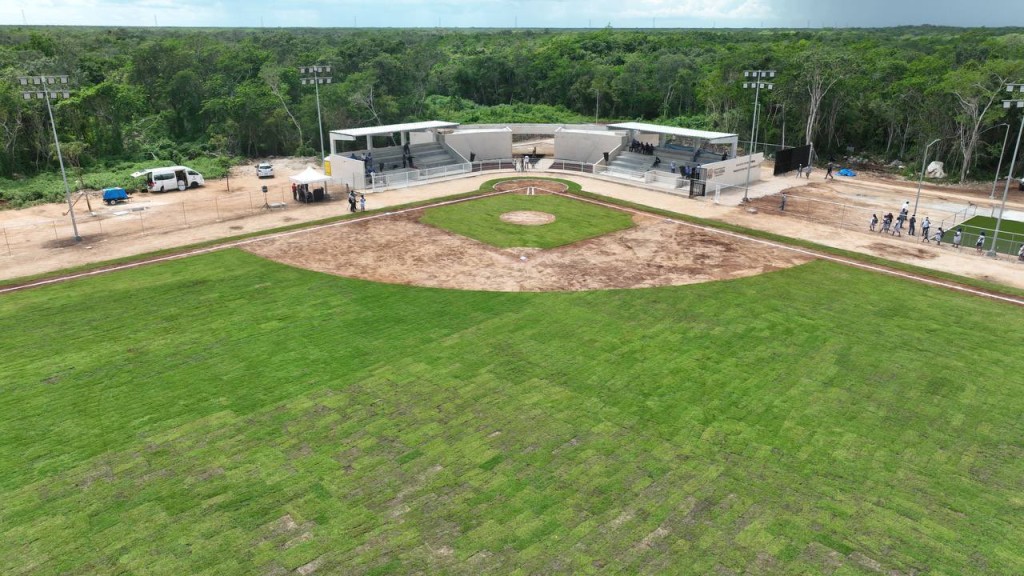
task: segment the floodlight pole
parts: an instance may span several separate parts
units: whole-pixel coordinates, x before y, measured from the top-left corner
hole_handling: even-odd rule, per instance
[[[67,88],[68,76],[64,75],[54,76],[40,75],[42,76],[19,77],[19,82],[22,87],[22,92],[24,100],[30,100],[34,97],[38,99],[45,99],[54,139],[67,201],[72,225],[75,242],[83,240],[78,231],[74,208],[63,162],[59,139],[50,102],[51,98],[69,98],[70,94]],[[52,84],[59,84],[65,87],[59,91],[51,91],[48,85]],[[36,90],[29,90],[29,86],[35,86]],[[42,91],[37,90],[41,85]]]
[[[754,143],[758,117],[758,110],[759,92],[762,87],[768,90],[773,89],[774,83],[761,81],[766,78],[775,78],[775,70],[744,70],[744,77],[749,78],[753,78],[754,82],[743,82],[743,88],[755,88],[755,99],[753,116],[752,121],[750,149],[748,151],[748,164],[746,174],[746,181],[743,200],[744,203],[749,202],[748,195]]]
[[[989,256],[995,258],[998,254],[996,249],[999,237],[1000,230],[1008,194],[1010,181],[1014,171],[1016,158],[1019,150],[1022,132],[1024,132],[1024,119],[1022,119],[1017,138],[1006,182],[1002,201],[994,233],[991,247],[987,254]],[[1008,109],[1013,107],[1020,108],[1024,108],[1024,99],[1018,99],[1014,100],[1003,100],[1003,106]],[[1012,93],[1016,89],[1021,92],[1024,92],[1024,84],[1007,84],[1007,92]]]
[[[1001,163],[1003,158],[1008,140],[1010,125],[1009,123],[1003,123],[992,127],[993,128],[1002,126],[1006,128],[1006,131],[1004,137],[1004,141],[999,159],[995,176],[993,182],[993,186],[990,195],[990,200],[993,200],[997,183],[1001,169]]]
[[[302,84],[313,84],[315,88],[318,118],[318,125],[320,137],[321,157],[321,167],[323,167],[326,158],[324,144],[322,120],[318,88],[320,84],[330,84],[333,78],[329,76],[320,76],[321,73],[329,74],[332,71],[330,66],[315,65],[300,67],[299,69],[301,74],[308,74],[313,73],[312,77],[306,76],[301,78]]]
[[[930,147],[940,141],[942,138],[937,138],[927,144],[922,157],[922,167],[919,179],[919,183],[916,194],[914,208],[911,214],[916,217],[923,180],[925,172],[928,153]]]

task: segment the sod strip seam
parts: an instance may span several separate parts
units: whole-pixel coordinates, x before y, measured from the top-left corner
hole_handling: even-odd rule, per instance
[[[111,267],[92,270],[65,276],[60,276],[0,289],[0,295],[95,276],[106,273],[132,269],[143,266],[176,260],[242,246],[270,239],[275,239],[341,226],[414,211],[437,207],[509,193],[509,191],[494,191],[478,195],[392,211],[384,212],[361,217],[346,219],[341,221],[250,238],[209,247],[191,250],[157,258],[141,260]]]
[[[1002,301],[1024,307],[1024,300],[1009,296],[984,291],[919,275],[861,262],[808,249],[788,245],[689,222],[652,214],[636,208],[621,206],[571,194],[566,192],[550,192],[583,201],[636,214],[659,217],[669,222],[686,226],[706,232],[711,232],[776,248],[780,248],[805,255],[909,280],[914,280],[939,287],[958,291]]]

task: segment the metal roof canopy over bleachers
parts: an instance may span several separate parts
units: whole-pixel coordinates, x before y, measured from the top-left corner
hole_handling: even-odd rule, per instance
[[[610,124],[606,126],[610,129],[637,131],[641,132],[662,134],[700,140],[712,144],[729,144],[732,149],[732,156],[735,156],[738,139],[738,135],[734,134],[714,132],[635,122],[624,122],[626,123]]]
[[[438,121],[426,121],[420,122],[348,129],[331,130],[330,134],[340,140],[352,141],[365,136],[387,135],[397,133],[413,132],[458,127],[458,123]]]

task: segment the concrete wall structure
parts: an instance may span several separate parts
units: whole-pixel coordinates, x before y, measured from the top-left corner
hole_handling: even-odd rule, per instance
[[[361,160],[352,159],[347,155],[330,154],[328,159],[330,167],[331,182],[336,184],[343,185],[347,184],[354,189],[362,189],[365,185],[365,163]]]
[[[612,152],[615,148],[621,146],[625,140],[625,134],[603,130],[581,130],[561,129],[555,132],[555,149],[554,156],[559,159],[564,160],[593,163],[603,160],[603,154]]]
[[[443,136],[444,142],[459,154],[467,160],[475,153],[475,161],[499,159],[508,159],[513,157],[512,148],[512,131],[508,126],[496,129],[478,129],[458,130]]]
[[[747,183],[748,165],[750,169],[749,174],[750,182],[755,182],[761,179],[761,169],[764,159],[764,153],[756,153],[750,156],[743,156],[712,163],[705,164],[701,167],[707,170],[709,185],[718,184],[725,186],[741,186]]]

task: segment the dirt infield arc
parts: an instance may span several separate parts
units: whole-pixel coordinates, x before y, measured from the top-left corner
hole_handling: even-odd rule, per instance
[[[244,248],[255,254],[290,265],[338,275],[381,282],[453,289],[497,291],[564,291],[680,285],[749,276],[798,265],[814,258],[774,247],[744,245],[741,239],[725,239],[711,232],[682,227],[643,213],[634,213],[632,228],[553,249],[498,248],[420,222],[421,210],[351,224],[341,229],[312,231],[308,234],[251,243]],[[537,179],[514,179],[498,183],[494,188],[499,193],[555,194],[575,199],[564,183]],[[554,218],[549,213],[524,214],[521,224],[542,224]]]

